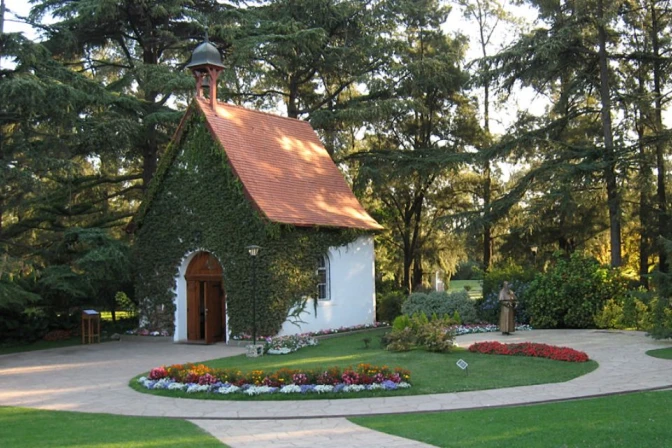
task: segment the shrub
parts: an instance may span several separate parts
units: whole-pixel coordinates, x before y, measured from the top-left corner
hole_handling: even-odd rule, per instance
[[[615,299],[609,299],[606,303],[601,311],[597,313],[594,319],[595,323],[598,328],[623,328],[623,308]]]
[[[478,262],[472,261],[466,261],[458,264],[457,269],[455,273],[452,277],[453,280],[479,280],[483,278],[483,273]]]
[[[414,331],[413,331],[410,326],[399,330],[394,329],[383,337],[382,342],[386,350],[399,352],[408,351],[416,347],[416,336]]]
[[[455,322],[448,317],[438,318],[435,314],[430,321],[424,313],[416,313],[410,319],[406,316],[397,318],[393,326],[393,330],[382,338],[383,345],[387,350],[394,351],[408,351],[417,347],[422,347],[429,351],[438,352],[449,352],[452,348],[455,335],[453,328]]]
[[[417,345],[424,347],[427,350],[431,352],[439,352],[446,353],[452,351],[455,334],[448,329],[452,324],[453,321],[441,319],[435,319],[421,326],[417,332]]]
[[[394,330],[403,330],[403,329],[411,326],[411,320],[409,316],[405,315],[401,315],[396,318],[395,318],[393,322],[392,327]]]
[[[568,259],[557,258],[555,265],[547,273],[537,276],[527,289],[525,299],[530,318],[530,323],[534,326],[540,328],[587,328],[595,325],[595,316],[602,310],[609,299],[622,300],[626,290],[626,283],[617,270],[602,266],[594,259],[575,253]]]
[[[647,330],[651,330],[654,325],[654,307],[650,306],[648,302],[653,303],[647,293],[643,292],[634,291],[625,295],[619,300],[609,299],[601,310],[595,317],[595,324],[600,328],[628,329]],[[642,298],[636,297],[637,294]]]
[[[377,301],[376,307],[377,317],[377,321],[382,322],[391,322],[398,316],[402,314],[401,309],[406,296],[402,291],[393,291],[376,295]]]
[[[409,296],[402,306],[402,313],[408,316],[415,314],[424,313],[427,317],[435,314],[438,316],[452,316],[457,311],[463,323],[472,323],[477,321],[477,316],[475,304],[469,297],[466,291],[457,291],[455,292],[433,292],[428,294],[422,293],[414,293]]]

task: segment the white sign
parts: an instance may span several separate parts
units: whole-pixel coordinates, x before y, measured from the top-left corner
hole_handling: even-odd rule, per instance
[[[459,367],[463,370],[464,370],[468,367],[468,363],[462,359],[459,359],[456,363],[458,367]]]

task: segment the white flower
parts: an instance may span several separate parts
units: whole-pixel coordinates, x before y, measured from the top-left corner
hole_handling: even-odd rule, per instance
[[[286,347],[281,347],[283,348],[273,349],[269,349],[267,353],[270,354],[279,355],[288,354],[292,352],[292,350]]]
[[[406,382],[401,382],[399,383],[398,383],[397,387],[400,388],[404,389],[412,387],[410,386],[412,385]]]
[[[288,393],[298,393],[302,392],[300,386],[293,384],[289,384],[291,385],[286,385],[280,388],[279,392],[287,394]]]
[[[163,379],[158,380],[154,386],[155,389],[168,389],[171,384],[174,384],[173,380],[169,378],[161,378]]]
[[[222,394],[228,394],[235,393],[239,391],[240,391],[240,387],[233,385],[228,385],[222,386],[218,388],[215,392]]]
[[[206,392],[208,391],[210,386],[208,385],[191,384],[187,387],[186,391],[187,393]]]
[[[326,393],[333,392],[333,388],[335,388],[331,385],[316,385],[314,389],[315,392],[320,393]]]
[[[374,383],[370,385],[368,389],[371,390],[381,390],[385,388],[381,385],[382,384],[377,383]]]
[[[175,382],[168,385],[167,389],[170,390],[179,390],[181,391],[186,389],[187,388],[187,384]]]
[[[363,385],[346,385],[343,389],[344,392],[359,392],[364,390],[367,388]]]
[[[272,393],[272,388],[268,386],[251,386],[245,390],[244,393],[250,396],[268,393]]]

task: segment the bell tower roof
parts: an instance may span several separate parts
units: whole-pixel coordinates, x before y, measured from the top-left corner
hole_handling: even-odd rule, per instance
[[[221,55],[218,49],[213,44],[209,42],[206,31],[205,40],[197,46],[192,53],[191,59],[189,63],[186,67],[194,71],[210,66],[222,69],[224,68]]]

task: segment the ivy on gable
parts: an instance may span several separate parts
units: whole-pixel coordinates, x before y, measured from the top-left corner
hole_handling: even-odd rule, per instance
[[[180,140],[168,149],[147,192],[147,197],[136,220],[137,228],[133,253],[136,269],[136,295],[141,301],[140,308],[152,329],[174,331],[173,317],[175,309],[173,288],[180,264],[186,254],[202,249],[217,256],[223,266],[223,287],[227,294],[227,308],[229,329],[233,334],[252,333],[252,260],[245,247],[254,243],[263,247],[257,259],[256,274],[257,322],[258,334],[275,335],[292,310],[300,309],[306,304],[302,297],[315,295],[316,259],[331,247],[339,247],[354,241],[362,232],[357,230],[298,227],[270,222],[257,211],[245,196],[241,182],[233,173],[222,148],[211,136],[200,112],[192,109],[183,126]]]

